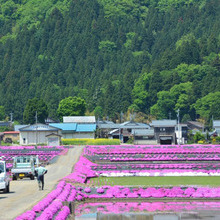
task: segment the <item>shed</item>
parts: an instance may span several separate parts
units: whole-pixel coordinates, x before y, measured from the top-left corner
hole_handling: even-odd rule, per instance
[[[6,142],[7,142],[7,139],[11,139],[12,142],[19,141],[19,136],[20,132],[18,131],[5,131],[4,134],[3,141]]]
[[[47,139],[47,145],[50,146],[60,146],[61,140],[62,135],[61,137],[61,135],[54,133],[50,133],[52,134],[46,135]]]
[[[38,123],[40,124],[29,125],[25,127],[19,129],[20,133],[20,144],[24,145],[28,145],[33,144],[33,145],[40,144],[46,144],[47,142],[48,141],[46,136],[52,133],[59,135],[60,135],[61,129],[48,125]]]

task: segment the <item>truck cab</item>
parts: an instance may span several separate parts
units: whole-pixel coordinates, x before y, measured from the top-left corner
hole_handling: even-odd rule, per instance
[[[34,180],[35,172],[35,164],[37,167],[38,161],[38,157],[30,156],[18,156],[14,157],[13,167],[11,171],[13,176],[13,180],[17,180],[18,178],[22,179],[28,177],[26,178],[31,178],[29,179]]]
[[[10,169],[6,168],[6,162],[0,158],[0,191],[3,191],[5,193],[9,193],[10,189],[9,190],[10,184],[10,179],[9,170]]]

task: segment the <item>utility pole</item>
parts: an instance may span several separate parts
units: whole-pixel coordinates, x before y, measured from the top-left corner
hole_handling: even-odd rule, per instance
[[[171,120],[171,112],[169,112],[169,120]]]
[[[13,120],[13,113],[11,111],[10,116],[10,121],[12,124]]]
[[[178,124],[178,145],[180,145],[180,119],[179,114],[180,110],[178,108],[177,112]]]
[[[36,112],[35,118],[36,128],[36,149],[37,147],[38,139],[37,126],[37,110]]]

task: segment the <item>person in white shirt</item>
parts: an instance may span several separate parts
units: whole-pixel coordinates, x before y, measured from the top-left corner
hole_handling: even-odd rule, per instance
[[[44,167],[43,166],[41,163],[39,167],[35,168],[35,172],[37,177],[39,189],[40,190],[42,189],[43,191],[44,187],[44,176],[47,172],[47,169]]]

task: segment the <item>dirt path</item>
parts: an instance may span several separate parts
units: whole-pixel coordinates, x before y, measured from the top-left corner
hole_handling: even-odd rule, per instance
[[[0,192],[0,220],[11,220],[13,219],[27,210],[31,210],[31,208],[46,196],[50,192],[54,189],[58,181],[63,177],[71,173],[73,166],[77,161],[82,152],[83,147],[77,147],[70,149],[67,155],[62,156],[53,164],[47,166],[48,172],[45,176],[45,188],[43,191],[39,191],[38,187],[37,180],[23,179],[24,180],[12,181],[10,183],[10,193],[6,194]]]

